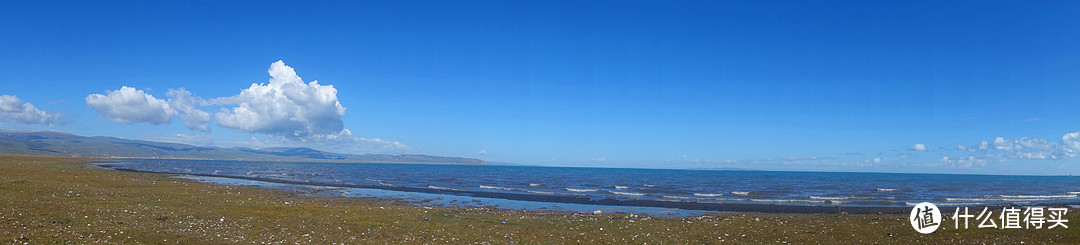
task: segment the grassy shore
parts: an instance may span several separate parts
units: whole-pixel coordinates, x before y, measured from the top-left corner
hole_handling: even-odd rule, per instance
[[[1069,210],[1070,229],[1014,230],[986,229],[953,229],[951,220],[932,235],[917,234],[911,227],[905,214],[868,214],[864,215],[731,213],[685,218],[667,218],[615,213],[592,214],[455,207],[429,207],[375,198],[336,198],[299,196],[292,193],[251,187],[204,184],[157,174],[111,171],[86,166],[87,159],[0,155],[0,242],[22,244],[85,243],[245,243],[322,244],[387,243],[578,244],[690,244],[713,243],[826,244],[845,243],[924,244],[928,243],[1005,244],[1080,243],[1080,210]]]

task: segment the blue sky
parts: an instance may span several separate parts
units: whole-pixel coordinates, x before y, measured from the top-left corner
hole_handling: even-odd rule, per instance
[[[0,129],[53,129],[80,134],[169,141],[229,147],[300,146],[349,153],[407,153],[475,157],[489,161],[564,166],[672,168],[738,168],[782,170],[1040,174],[1080,174],[1080,143],[1074,134],[1080,130],[1080,82],[1080,19],[1074,17],[1080,6],[1076,2],[877,2],[718,1],[663,3],[651,1],[356,1],[313,4],[289,2],[73,2],[17,1],[0,8],[0,92],[11,105],[31,104],[46,117],[18,117],[28,110],[21,106],[0,113]],[[326,96],[325,85],[332,85],[336,96],[320,103],[284,98],[261,100],[256,89],[305,91]],[[268,72],[279,59],[303,80],[283,74],[284,87],[272,87]],[[123,107],[122,95],[154,96],[135,107]],[[238,107],[279,109],[245,118]],[[193,95],[187,104],[174,95],[181,88]],[[185,115],[196,115],[190,128]]]

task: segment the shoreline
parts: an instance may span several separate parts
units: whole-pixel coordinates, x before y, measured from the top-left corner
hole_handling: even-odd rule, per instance
[[[679,209],[683,210],[725,212],[789,213],[810,214],[835,214],[839,213],[858,214],[868,214],[883,213],[900,214],[908,212],[912,208],[904,207],[836,206],[786,205],[768,204],[714,203],[684,202],[664,201],[658,200],[594,198],[582,197],[508,193],[494,192],[468,191],[452,189],[439,189],[393,186],[342,184],[295,181],[265,178],[240,176],[229,176],[209,174],[163,172],[153,171],[146,171],[118,168],[106,168],[111,170],[127,172],[223,178],[309,186],[371,189],[460,196],[549,203],[559,203],[610,206]]]
[[[795,213],[804,214],[906,214],[913,208],[909,206],[858,206],[832,205],[802,205],[727,203],[634,199],[630,198],[624,199],[601,198],[515,193],[476,191],[453,189],[441,189],[395,186],[369,185],[296,181],[268,178],[194,173],[181,173],[137,170],[117,167],[117,165],[101,164],[100,166],[106,169],[117,171],[173,175],[180,175],[256,181],[283,184],[324,187],[355,188],[457,196],[464,197],[489,198],[516,201],[607,206],[653,208],[672,209],[694,211],[717,212]],[[1080,203],[1050,203],[1036,203],[1035,206],[1050,206],[1073,207]],[[998,209],[1011,206],[997,205],[981,205],[993,209]],[[952,208],[952,206],[940,206],[944,208]]]
[[[1068,244],[1080,240],[1079,226],[1066,229],[953,229],[950,221],[935,233],[927,235],[915,233],[907,219],[907,214],[820,214],[743,212],[719,213],[690,217],[667,217],[605,212],[600,214],[534,210],[525,211],[483,207],[431,207],[416,203],[404,203],[385,198],[317,197],[259,187],[210,184],[163,174],[117,171],[100,168],[87,163],[96,159],[20,156],[0,155],[0,215],[0,241],[18,243],[176,243],[180,244],[233,243],[487,243],[497,244],[526,243],[560,244],[573,243],[603,244],[656,243],[696,244],[707,243],[820,243],[830,241],[907,244],[944,243]],[[1067,216],[1073,226],[1080,221],[1080,210],[1071,208]]]

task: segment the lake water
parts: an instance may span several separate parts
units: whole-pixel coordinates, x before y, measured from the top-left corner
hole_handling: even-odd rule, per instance
[[[554,167],[344,163],[317,163],[144,159],[104,164],[108,169],[185,174],[196,176],[285,184],[432,194],[465,197],[573,204],[631,206],[726,211],[739,211],[753,206],[816,207],[819,211],[823,207],[868,207],[909,208],[919,202],[932,202],[942,207],[981,206],[1072,205],[1080,203],[1080,176],[1025,176],[817,172],[682,170]]]

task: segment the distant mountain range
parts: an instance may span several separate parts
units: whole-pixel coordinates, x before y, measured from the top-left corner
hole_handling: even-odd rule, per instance
[[[104,136],[86,137],[59,131],[47,130],[35,131],[0,130],[0,154],[41,155],[104,158],[148,158],[181,159],[233,160],[324,162],[360,162],[405,163],[453,164],[488,165],[485,161],[473,158],[436,156],[409,154],[398,155],[378,154],[347,154],[326,152],[304,147],[275,147],[258,149],[239,147],[228,148],[187,145],[183,144],[124,139]]]

